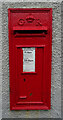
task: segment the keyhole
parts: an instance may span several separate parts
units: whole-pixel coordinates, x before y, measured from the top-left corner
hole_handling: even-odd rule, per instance
[[[24,83],[26,79],[24,77]]]

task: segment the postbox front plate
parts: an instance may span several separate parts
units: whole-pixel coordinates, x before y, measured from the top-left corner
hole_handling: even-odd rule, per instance
[[[52,9],[50,8],[26,8],[28,9],[22,8],[9,8],[8,11],[9,25],[8,23],[9,31],[9,62],[10,80],[10,109],[13,110],[22,110],[27,109],[32,110],[43,109],[47,110],[51,108],[51,101],[50,103],[51,97],[51,66],[52,40]]]

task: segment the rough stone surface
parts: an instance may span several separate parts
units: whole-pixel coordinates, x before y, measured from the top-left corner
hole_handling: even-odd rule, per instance
[[[61,116],[63,119],[63,3],[62,1],[61,8],[61,81],[62,79],[61,84],[62,82],[61,87],[62,88],[61,91],[62,96],[61,103],[61,109],[62,107],[61,112],[62,113]]]
[[[1,25],[2,21],[2,3],[0,1],[0,120],[2,117],[2,23]]]
[[[61,7],[60,3],[56,2],[58,3],[53,3],[51,2],[52,3],[41,2],[43,3],[38,2],[34,3],[36,2],[30,2],[26,3],[28,2],[12,3],[6,2],[5,4],[3,1],[2,8],[2,77],[3,75],[2,80],[2,118],[61,118]],[[9,51],[8,34],[8,8],[33,8],[31,7],[36,8],[53,8],[52,31],[52,71],[51,76],[52,74],[51,79],[51,110],[30,110],[26,111],[28,110],[14,111],[10,111],[9,104],[10,106],[9,99]]]
[[[60,2],[61,4],[62,0],[0,0],[0,1],[5,2]]]

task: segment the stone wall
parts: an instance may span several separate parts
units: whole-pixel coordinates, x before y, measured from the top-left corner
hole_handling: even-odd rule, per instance
[[[61,118],[61,6],[60,2],[14,2],[16,3],[12,2],[11,3],[9,2],[2,2],[2,10],[1,8],[2,12],[2,40],[0,39],[3,42],[1,43],[0,41],[0,43],[2,46],[2,53],[1,51],[2,59],[1,57],[2,63],[2,118]],[[52,8],[53,10],[52,27],[52,65],[51,82],[51,110],[29,110],[27,111],[28,110],[14,111],[10,111],[10,107],[8,106],[10,106],[9,97],[9,48],[8,31],[8,8]],[[1,46],[0,48],[1,50]]]

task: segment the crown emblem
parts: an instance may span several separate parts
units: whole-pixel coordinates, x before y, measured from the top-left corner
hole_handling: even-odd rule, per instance
[[[31,15],[30,15],[26,17],[27,22],[30,23],[31,23],[35,20],[33,16]]]

